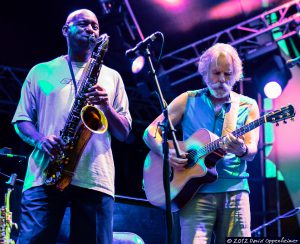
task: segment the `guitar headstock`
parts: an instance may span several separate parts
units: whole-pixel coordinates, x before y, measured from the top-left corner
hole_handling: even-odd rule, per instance
[[[289,105],[285,106],[280,108],[280,109],[270,112],[265,115],[265,118],[267,122],[276,123],[280,122],[278,121],[284,121],[285,123],[285,120],[291,118],[289,119],[293,120],[295,116],[295,110],[293,106],[294,105]]]

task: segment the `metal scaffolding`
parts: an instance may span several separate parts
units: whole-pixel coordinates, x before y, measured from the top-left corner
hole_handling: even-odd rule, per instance
[[[14,113],[16,107],[20,96],[20,93],[21,87],[25,78],[27,74],[28,70],[24,69],[11,67],[7,66],[1,66],[0,64],[0,114],[9,114]]]
[[[173,86],[180,84],[199,76],[197,69],[197,65],[198,59],[202,52],[214,44],[219,42],[228,43],[236,47],[242,58],[246,59],[260,49],[271,47],[279,41],[297,34],[300,21],[300,0],[289,2],[271,10],[219,32],[206,38],[197,41],[163,56],[162,61],[165,70],[159,74],[159,77],[168,76],[172,82],[170,85]],[[259,37],[266,33],[270,34],[275,32],[281,32],[281,37],[265,43],[262,43]],[[276,17],[274,22],[273,20],[275,15]]]

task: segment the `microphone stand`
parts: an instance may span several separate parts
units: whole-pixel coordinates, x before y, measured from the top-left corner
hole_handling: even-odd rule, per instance
[[[165,193],[166,211],[167,233],[167,238],[168,242],[166,243],[172,244],[172,239],[173,221],[171,208],[170,191],[170,171],[168,153],[169,155],[168,137],[169,131],[171,131],[172,141],[173,141],[175,150],[178,157],[180,157],[179,147],[176,139],[175,132],[172,122],[170,120],[168,113],[167,105],[163,97],[161,90],[153,64],[151,58],[151,54],[149,48],[148,44],[143,53],[146,58],[149,70],[149,73],[155,84],[157,89],[159,100],[162,110],[165,119],[164,119],[163,123],[159,125],[162,129],[163,147],[163,180]]]

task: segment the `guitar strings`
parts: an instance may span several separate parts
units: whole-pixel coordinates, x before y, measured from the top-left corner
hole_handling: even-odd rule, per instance
[[[198,161],[200,158],[209,153],[217,149],[220,147],[220,143],[223,139],[224,141],[225,136],[222,136],[216,140],[205,145],[201,148],[197,150],[198,149],[192,148],[193,149],[188,149],[188,151],[191,150],[188,154],[188,157],[194,160],[194,161]],[[259,126],[264,123],[264,117],[262,117],[258,119],[254,121],[253,121],[246,125],[240,128],[233,132],[233,135],[237,137],[241,136],[242,135]]]

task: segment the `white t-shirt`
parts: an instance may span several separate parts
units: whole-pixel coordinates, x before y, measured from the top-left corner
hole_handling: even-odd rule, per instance
[[[66,57],[62,56],[48,62],[39,64],[33,67],[30,71],[23,85],[20,100],[15,114],[13,118],[12,123],[19,121],[30,121],[35,124],[38,131],[44,135],[59,135],[65,124],[75,98],[75,89],[72,80]],[[111,136],[108,129],[104,134],[93,134],[87,144],[78,163],[75,173],[71,183],[73,185],[95,190],[114,196],[114,177],[115,173],[111,145]],[[130,127],[132,120],[129,111],[128,100],[122,79],[118,72],[103,65],[97,82],[107,91],[110,103],[116,112],[124,116],[128,121]],[[44,184],[44,171],[48,164],[49,158],[45,153],[35,148],[31,154],[29,160],[23,190],[24,191],[34,186],[38,186]],[[84,64],[80,63],[72,63],[72,64],[77,83],[83,71]]]

